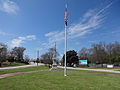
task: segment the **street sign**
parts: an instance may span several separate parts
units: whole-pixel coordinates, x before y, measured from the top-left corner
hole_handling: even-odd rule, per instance
[[[79,65],[87,65],[88,64],[87,60],[79,60]]]

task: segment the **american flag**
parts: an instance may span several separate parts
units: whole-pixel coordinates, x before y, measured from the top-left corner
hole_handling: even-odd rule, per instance
[[[65,23],[66,27],[67,26],[68,18],[68,13],[67,9],[67,5],[66,3],[65,15],[65,19],[64,17]]]

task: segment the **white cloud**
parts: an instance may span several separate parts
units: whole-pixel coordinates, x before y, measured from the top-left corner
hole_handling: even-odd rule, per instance
[[[91,40],[87,42],[93,43],[97,42],[95,40]]]
[[[68,36],[67,34],[69,40],[70,39],[71,39],[84,36],[85,35],[92,32],[94,30],[101,27],[101,25],[104,19],[104,13],[106,9],[110,7],[113,3],[112,1],[110,4],[109,4],[105,7],[100,10],[96,9],[90,10],[84,14],[81,20],[77,23],[70,25],[71,26],[67,28]],[[59,42],[64,40],[64,30],[60,31],[58,31],[50,32],[44,35],[47,37],[48,37],[48,43],[46,43],[46,46],[50,45],[49,46],[55,42]]]
[[[11,0],[1,0],[0,9],[1,10],[10,14],[17,14],[18,10],[19,12],[19,7],[16,3]]]
[[[25,43],[25,41],[30,40],[35,40],[36,38],[36,36],[34,35],[28,35],[30,36],[20,37],[16,38],[18,39],[13,39],[10,43],[10,47],[15,47],[16,46],[17,47],[21,45],[23,43]]]
[[[68,39],[79,37],[86,35],[86,34],[95,29],[99,27],[100,27],[101,24],[103,19],[102,16],[103,15],[97,15],[96,17],[95,13],[98,13],[94,10],[89,10],[88,12],[84,14],[83,18],[80,22],[76,24],[72,24],[71,26],[67,28],[68,35]],[[49,44],[51,44],[55,42],[59,42],[64,40],[64,30],[60,31],[52,32],[46,34],[45,36],[49,38],[48,39]],[[48,45],[47,42],[46,45]]]
[[[99,11],[96,15],[101,14],[102,13],[112,5],[115,1],[113,1],[107,5]]]
[[[49,37],[58,33],[57,31],[55,32],[50,32],[44,35],[47,37]]]
[[[7,32],[0,31],[0,36],[6,36],[11,35],[13,34],[5,33]]]
[[[118,29],[112,31],[111,33],[114,34],[120,34],[120,27],[116,28]]]

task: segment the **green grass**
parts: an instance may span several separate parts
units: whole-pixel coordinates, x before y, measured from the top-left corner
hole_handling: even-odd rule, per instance
[[[14,66],[18,66],[27,65],[23,63],[19,63],[15,62],[7,65],[2,65],[2,67],[7,67]]]
[[[49,68],[46,66],[37,66],[33,67],[29,67],[23,68],[12,69],[0,70],[0,74],[4,74],[11,73],[20,72],[33,71],[38,70],[45,69]]]
[[[5,66],[3,63],[2,67],[6,67],[17,66],[22,66],[27,64],[22,63],[14,62],[10,64],[9,62],[6,62]]]
[[[37,72],[28,74],[24,74],[11,77],[5,78],[0,80],[0,90],[120,90],[120,77],[106,75],[102,75],[90,73],[75,71],[68,71],[68,75],[70,76],[64,77],[63,75],[63,71],[40,71],[42,72]]]

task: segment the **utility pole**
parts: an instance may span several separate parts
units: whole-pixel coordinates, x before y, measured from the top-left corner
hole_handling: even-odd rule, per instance
[[[38,67],[39,57],[39,49],[37,52],[37,65]]]
[[[55,44],[55,58],[54,56],[55,59],[53,60],[56,60],[56,41]],[[54,62],[55,64],[55,61]]]

